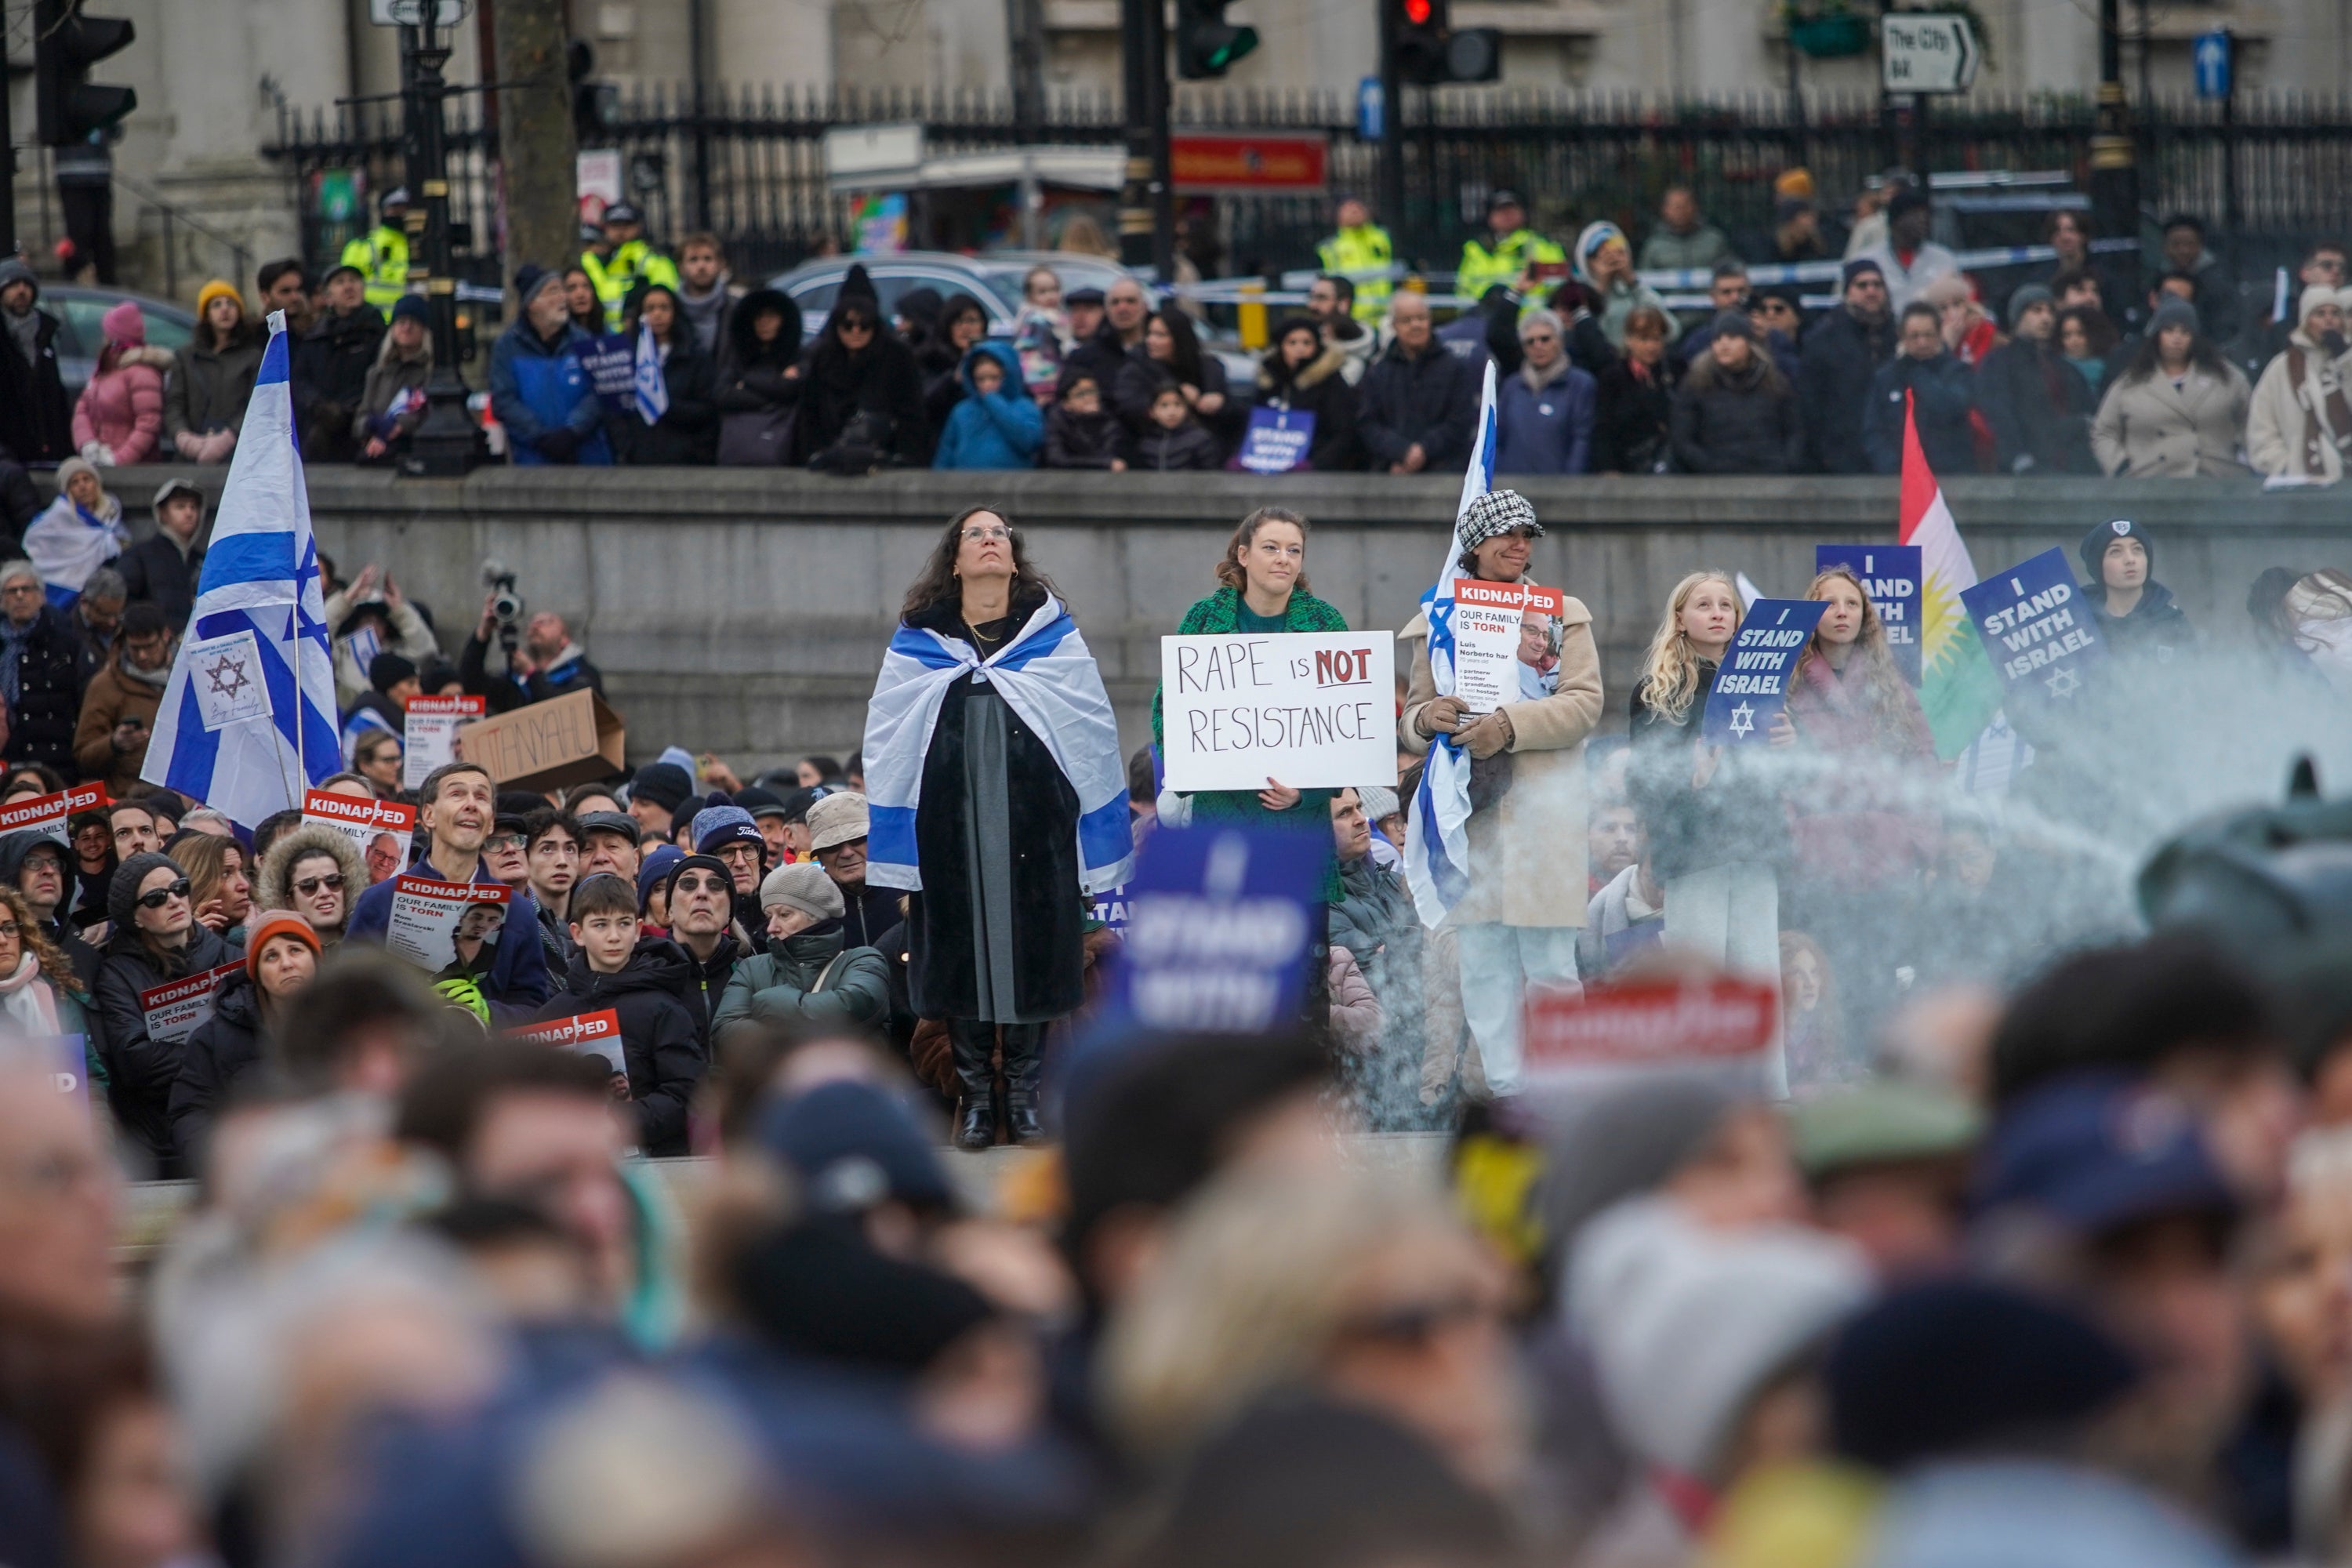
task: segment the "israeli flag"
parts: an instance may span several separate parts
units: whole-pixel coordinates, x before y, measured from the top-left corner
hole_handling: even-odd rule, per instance
[[[304,793],[341,766],[331,656],[315,544],[290,405],[289,339],[282,312],[269,314],[269,342],[250,398],[205,556],[190,622],[165,689],[140,776],[225,812],[236,825],[250,828],[275,812],[300,808]]]
[[[634,364],[632,388],[636,410],[646,425],[654,426],[668,410],[669,403],[659,348],[649,326],[641,321]]]
[[[1431,745],[1419,786],[1409,807],[1404,861],[1407,884],[1425,927],[1439,925],[1469,888],[1467,823],[1471,814],[1468,792],[1471,759],[1454,736],[1439,735]],[[1477,429],[1457,509],[1456,521],[1433,589],[1422,598],[1428,623],[1428,647],[1435,694],[1447,697],[1454,693],[1454,584],[1462,553],[1461,523],[1473,503],[1492,489],[1496,439],[1496,377],[1491,358],[1485,368]]]

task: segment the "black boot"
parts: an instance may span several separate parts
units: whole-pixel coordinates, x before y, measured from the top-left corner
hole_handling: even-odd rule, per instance
[[[1006,1025],[1003,1030],[1008,1133],[1012,1141],[1021,1145],[1034,1145],[1045,1142],[1037,1107],[1037,1091],[1042,1068],[1042,1050],[1046,1024]]]
[[[995,1047],[995,1026],[976,1020],[950,1019],[948,1024],[954,1068],[962,1091],[955,1143],[961,1150],[985,1150],[995,1142],[992,1057]]]

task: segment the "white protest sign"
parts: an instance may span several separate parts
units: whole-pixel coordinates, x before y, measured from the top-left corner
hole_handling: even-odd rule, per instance
[[[406,864],[408,847],[415,818],[415,807],[405,804],[315,789],[305,792],[302,812],[303,824],[327,826],[345,834],[357,845],[368,868],[371,886],[396,873]],[[349,895],[356,899],[357,889]]]
[[[191,689],[195,692],[202,725],[206,731],[217,731],[230,724],[270,717],[271,708],[256,638],[250,630],[241,630],[227,636],[189,645],[185,651]]]
[[[433,770],[456,760],[456,734],[460,725],[484,716],[487,700],[480,696],[414,696],[404,710],[402,788],[415,792]]]
[[[1270,776],[1293,788],[1338,787],[1393,780],[1396,771],[1393,633],[1364,632],[1173,636],[1162,637],[1162,745],[1167,786],[1179,792],[1264,789]]]
[[[18,800],[0,809],[0,835],[26,831],[44,832],[62,842],[68,839],[68,826],[70,817],[108,805],[110,799],[102,783],[77,784],[62,792]]]
[[[1527,584],[1457,579],[1454,585],[1455,694],[1474,713],[1487,714],[1502,704],[1529,700],[1547,677],[1556,688],[1559,653],[1551,639],[1550,619],[1564,614],[1564,596],[1559,591]]]
[[[385,940],[390,951],[436,973],[458,959],[460,945],[496,944],[511,897],[511,889],[498,883],[450,883],[412,873],[396,877]]]
[[[216,987],[230,975],[245,969],[243,959],[140,992],[138,997],[148,1037],[157,1044],[177,1044],[184,1041],[213,1012]]]

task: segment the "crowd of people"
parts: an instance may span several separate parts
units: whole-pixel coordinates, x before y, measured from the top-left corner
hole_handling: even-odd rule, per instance
[[[2047,228],[2054,266],[1975,279],[1930,234],[1929,195],[1899,179],[1864,195],[1840,258],[1800,168],[1780,176],[1779,220],[1740,251],[1681,188],[1669,190],[1639,251],[1616,223],[1593,222],[1565,247],[1535,232],[1517,192],[1490,193],[1486,232],[1465,244],[1453,288],[1475,304],[1443,323],[1361,200],[1343,198],[1304,307],[1279,315],[1248,373],[1234,374],[1183,294],[1154,300],[1139,281],[1066,289],[1050,264],[1030,269],[1011,337],[995,337],[981,300],[918,287],[885,309],[864,268],[853,266],[812,337],[789,295],[733,281],[718,236],[687,235],[673,258],[653,246],[634,206],[615,203],[572,264],[520,268],[512,316],[487,359],[489,420],[512,463],[814,467],[850,474],[887,468],[1424,472],[1464,459],[1485,364],[1496,365],[1507,404],[1500,470],[1509,474],[1895,472],[1906,403],[1941,474],[2259,475],[2284,483],[2330,483],[2341,476],[2352,426],[2344,395],[2346,249],[2336,241],[2311,245],[2277,311],[2249,310],[2196,216],[2173,215],[2149,273],[2093,247],[2083,212],[2058,210]],[[149,346],[134,304],[108,312],[96,372],[68,406],[31,270],[0,263],[0,447],[18,463],[226,462],[259,360],[262,330],[236,285],[216,279],[198,290],[195,339],[173,355]],[[433,351],[423,297],[408,290],[397,209],[317,279],[290,258],[259,269],[257,309],[288,313],[299,435],[310,461],[394,462],[421,421]],[[1799,285],[1749,286],[1749,266],[1842,261],[1833,303],[1813,310]],[[1706,305],[1678,308],[1643,278],[1703,274]],[[629,372],[647,353],[659,395],[640,398]]]
[[[669,752],[618,782],[522,795],[460,760],[403,793],[389,725],[328,789],[416,806],[415,842],[390,858],[295,811],[250,826],[154,788],[0,846],[0,1558],[19,1568],[235,1567],[785,1568],[828,1563],[1689,1564],[1859,1568],[2033,1561],[2095,1568],[2342,1562],[2352,1492],[2347,1055],[2352,1020],[2340,935],[2040,928],[1982,964],[2002,842],[1952,801],[1866,594],[1835,570],[1784,720],[1735,756],[1702,742],[1697,711],[1743,616],[1735,580],[1700,570],[1675,585],[1634,689],[1604,694],[1583,603],[1523,623],[1519,696],[1483,716],[1436,692],[1425,620],[1407,626],[1399,736],[1408,752],[1451,735],[1474,762],[1468,891],[1435,928],[1415,917],[1393,854],[1415,781],[1177,794],[1120,744],[1079,619],[1001,510],[955,515],[910,584],[858,752],[744,784],[717,759]],[[1109,1024],[1100,981],[1121,939],[1103,906],[1152,837],[1191,825],[1301,835],[1318,846],[1326,921],[1298,1016],[1260,1035],[1170,1035]],[[1519,994],[1618,979],[1691,986],[1766,972],[1786,999],[1774,1040],[1685,1062],[1651,1035],[1643,1070],[1565,1077],[1523,1058]],[[1272,506],[1243,520],[1181,629],[1284,637],[1346,629],[1308,584],[1308,523]],[[2128,658],[2199,658],[2179,614],[2130,632],[2159,543],[2110,524],[2084,541],[2084,601]],[[392,937],[399,870],[427,883],[504,884],[503,920],[461,920],[437,972]],[[1524,497],[1497,489],[1465,510],[1459,571],[1523,584],[1542,526]],[[505,705],[546,697],[546,665],[594,678],[561,623],[533,626],[512,669],[467,652]],[[1434,1171],[1370,1156],[1402,1063],[1406,1104],[1449,1102]],[[196,1177],[186,1209],[126,1268],[123,1173]],[[2352,622],[2352,578],[2317,573],[2286,592],[2302,623]],[[205,1017],[175,1026],[157,989],[226,969]],[[1022,1144],[979,1186],[939,1145]],[[385,718],[424,684],[381,651],[373,672]],[[0,808],[63,782],[32,763],[0,782]],[[2312,700],[2345,696],[2305,637]]]

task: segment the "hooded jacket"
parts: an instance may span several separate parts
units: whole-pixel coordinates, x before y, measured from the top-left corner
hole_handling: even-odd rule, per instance
[[[558,426],[567,426],[579,440],[572,461],[584,466],[607,466],[614,460],[603,430],[603,407],[578,357],[578,350],[592,342],[588,334],[567,323],[551,340],[541,338],[524,309],[500,335],[492,347],[488,377],[493,415],[508,434],[509,461],[518,466],[536,466],[551,460],[535,446],[540,437]]]
[[[1400,342],[1392,342],[1369,369],[1359,390],[1358,433],[1371,466],[1381,470],[1403,459],[1409,447],[1421,445],[1426,459],[1423,471],[1435,473],[1460,467],[1468,458],[1473,426],[1477,416],[1478,385],[1465,363],[1434,342],[1421,355],[1413,355]]]
[[[126,646],[119,641],[114,654],[90,682],[85,693],[73,742],[74,760],[83,778],[102,780],[112,798],[121,799],[136,791],[147,747],[145,740],[131,752],[117,753],[111,742],[115,726],[130,718],[141,721],[152,735],[163,689],[172,670],[170,658],[157,670],[142,674],[128,669],[124,663]]]
[[[1671,417],[1672,445],[1677,468],[1687,473],[1793,473],[1802,469],[1804,455],[1804,428],[1792,390],[1759,344],[1742,371],[1727,371],[1710,355],[1692,366],[1677,393]]]
[[[1547,372],[1526,363],[1501,382],[1496,395],[1496,474],[1578,474],[1590,470],[1597,397],[1595,378],[1572,365],[1564,353]]]
[[[862,267],[853,267],[806,360],[800,409],[794,424],[794,462],[805,464],[833,448],[860,413],[887,425],[879,434],[883,459],[907,467],[929,466],[932,437],[924,405],[921,375],[913,353],[891,332]],[[866,346],[853,353],[840,340],[837,323],[840,314],[855,303],[877,322]]]
[[[1007,345],[982,342],[967,352],[958,373],[964,395],[949,412],[931,466],[939,469],[1023,469],[1035,467],[1044,432],[1044,415],[1026,391],[1016,353]],[[974,383],[973,370],[984,359],[998,364],[1003,378],[995,393],[982,396]]]
[[[977,311],[985,335],[989,319],[986,308],[969,293],[957,292],[943,301],[937,315],[925,323],[920,340],[908,340],[921,374],[926,416],[933,432],[942,431],[952,409],[968,395],[962,374],[968,351],[958,351],[951,339],[949,321]]]
[[[97,1000],[106,1039],[105,1056],[110,1102],[119,1126],[154,1161],[157,1175],[170,1176],[180,1172],[179,1151],[169,1117],[169,1102],[184,1055],[184,1041],[167,1043],[152,1039],[139,994],[165,984],[164,976],[134,935],[118,932],[102,956],[97,981]],[[193,926],[176,978],[184,978],[229,963],[239,956],[224,939],[200,923]]]
[[[299,859],[322,854],[333,857],[342,875],[345,901],[344,930],[348,929],[351,912],[368,884],[368,872],[362,857],[353,839],[338,829],[317,824],[302,824],[280,835],[261,858],[253,879],[253,895],[257,907],[266,910],[294,910],[295,899],[291,885],[294,866]],[[320,933],[322,942],[331,946],[341,940],[341,933]]]
[[[19,464],[55,462],[71,454],[71,406],[64,392],[56,344],[60,324],[57,318],[38,307],[38,284],[26,264],[13,257],[0,258],[0,288],[20,280],[34,287],[32,353],[28,360],[16,332],[0,318],[0,447]]]
[[[669,406],[648,426],[634,405],[607,415],[607,426],[619,463],[633,466],[710,466],[715,462],[718,426],[714,359],[701,348],[691,329],[682,321],[674,321],[670,342],[661,355],[661,370]]]
[[[790,415],[798,408],[806,373],[798,369],[802,347],[802,316],[797,305],[782,291],[764,289],[751,292],[727,312],[726,335],[717,370],[714,400],[719,413],[721,460],[735,461],[729,432],[746,428],[765,431],[779,415]],[[773,340],[762,345],[755,333],[758,317],[773,310],[782,321]],[[785,445],[769,454],[768,461],[782,462],[789,457],[789,431],[784,431]]]
[[[194,542],[184,549],[162,530],[132,544],[111,563],[125,579],[130,602],[152,602],[162,611],[175,631],[184,630],[193,608],[205,553],[204,524],[200,521]]]
[[[1257,406],[1307,413],[1316,422],[1303,467],[1318,471],[1346,471],[1361,468],[1362,458],[1357,433],[1358,393],[1346,375],[1349,360],[1346,351],[1327,342],[1317,355],[1293,372],[1282,358],[1278,333],[1276,347],[1265,356],[1256,374]]]
[[[2100,638],[2114,658],[2168,662],[2195,654],[2200,639],[2168,588],[2152,579],[2144,583],[2139,601],[2124,616],[2111,616],[2105,607],[2105,587],[2086,583],[2079,589],[2084,602],[2091,607]]]
[[[100,322],[107,340],[95,371],[83,389],[72,414],[72,439],[75,449],[98,461],[89,449],[94,445],[107,448],[109,466],[125,466],[144,461],[156,453],[162,432],[164,385],[173,360],[170,352],[145,343],[143,318],[136,302],[126,300],[108,310]]]
[[[687,1154],[688,1110],[707,1066],[686,992],[694,967],[685,952],[667,938],[643,937],[620,973],[606,975],[590,968],[585,952],[575,953],[563,987],[537,1012],[537,1022],[548,1022],[609,1008],[617,1014],[640,1146],[649,1157]],[[536,954],[540,950],[536,940],[520,943]]]
[[[187,1037],[168,1094],[168,1117],[175,1146],[183,1159],[195,1165],[215,1117],[241,1082],[260,1068],[264,1054],[259,994],[247,971],[240,971],[226,979],[215,993],[213,1014]]]
[[[712,1020],[711,1037],[715,1043],[732,1026],[744,1022],[845,1025],[877,1030],[884,1025],[889,1004],[889,969],[881,953],[871,947],[846,947],[844,933],[837,930],[804,931],[739,962]]]

